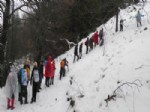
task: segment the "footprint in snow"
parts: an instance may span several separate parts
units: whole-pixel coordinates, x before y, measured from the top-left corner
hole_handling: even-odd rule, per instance
[[[118,51],[117,54],[120,54],[121,52],[122,51]]]
[[[134,40],[130,40],[129,43],[130,43]]]
[[[107,68],[102,68],[100,69],[104,72],[109,68],[105,67]]]
[[[112,63],[109,65],[113,65],[113,61]]]
[[[101,76],[102,80],[105,76],[105,74],[104,74]]]
[[[111,58],[109,58],[108,61],[109,63],[111,60]]]
[[[100,88],[98,87],[96,87],[96,91],[99,92]]]

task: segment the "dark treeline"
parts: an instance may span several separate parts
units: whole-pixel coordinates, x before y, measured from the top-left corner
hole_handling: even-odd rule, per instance
[[[113,16],[118,14],[120,8],[124,8],[132,3],[137,3],[139,0],[27,0],[29,1],[19,0],[27,7],[26,10],[19,8],[24,14],[22,18],[19,17],[16,9],[14,9],[13,5],[14,0],[6,0],[6,3],[0,2],[0,8],[3,13],[3,19],[2,32],[0,36],[0,77],[2,81],[5,74],[2,70],[4,63],[4,59],[7,63],[9,60],[13,61],[22,57],[28,54],[31,54],[32,58],[39,61],[42,57],[44,58],[50,54],[54,58],[63,53],[69,49],[68,45],[65,39],[77,43],[81,39],[87,36],[90,32],[95,31],[96,27],[97,27],[106,22]],[[5,7],[2,6],[5,5]]]

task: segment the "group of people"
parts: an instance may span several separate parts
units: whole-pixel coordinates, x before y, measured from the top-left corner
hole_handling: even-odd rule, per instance
[[[141,14],[139,9],[135,17],[136,18],[137,26],[137,27],[142,26],[141,18],[145,16]],[[125,19],[120,19],[120,31],[123,31],[123,28]]]
[[[13,68],[12,70],[12,66],[11,66],[9,71],[8,72],[7,81],[6,79],[5,90],[4,88],[7,98],[7,109],[12,109],[12,111],[15,107],[14,106],[16,95],[17,92],[18,94],[18,100],[20,103],[21,104],[28,104],[28,88],[27,90],[29,83],[32,87],[32,96],[30,104],[31,103],[36,102],[37,91],[38,92],[40,92],[43,77],[45,76],[45,86],[47,87],[51,87],[49,86],[54,84],[55,68],[56,70],[55,64],[55,60],[50,56],[49,55],[45,66],[44,65],[43,61],[41,61],[38,63],[35,61],[33,64],[33,68],[31,73],[30,61],[29,60],[25,61],[24,66],[19,69],[17,73],[16,72]],[[62,60],[60,64],[60,81],[63,75],[64,78],[66,72],[65,67],[66,65],[68,68],[68,62],[66,58]],[[45,67],[45,71],[44,72],[44,67]]]
[[[18,89],[18,101],[20,101],[20,104],[28,104],[28,93],[27,88],[30,83],[32,86],[32,96],[31,103],[36,102],[36,97],[37,91],[38,93],[40,88],[41,90],[41,85],[43,77],[43,62],[42,60],[39,64],[35,61],[33,65],[33,69],[31,73],[30,71],[31,70],[30,68],[30,62],[31,61],[27,60],[17,73],[13,70],[12,71],[12,67],[10,67],[10,71],[9,69],[7,80],[6,79],[5,91],[7,98],[7,109],[12,109],[12,111],[15,107],[14,108],[15,97]],[[23,100],[24,98],[24,102]]]
[[[18,86],[18,101],[20,101],[20,104],[28,104],[28,93],[27,88],[30,83],[32,86],[32,94],[31,103],[36,102],[36,98],[37,94],[41,88],[41,87],[43,76],[45,76],[45,86],[48,87],[54,84],[55,68],[56,70],[55,63],[55,59],[50,56],[48,56],[47,62],[45,66],[45,72],[44,70],[44,66],[43,61],[40,61],[38,64],[36,61],[34,62],[32,71],[31,73],[30,62],[31,61],[27,60],[25,61],[24,65],[18,72],[18,73],[13,72],[12,67],[8,72],[8,76],[6,82],[5,88],[5,92],[7,97],[7,109],[13,109],[15,108],[14,105],[17,88]],[[88,36],[86,40],[87,41],[81,43],[78,50],[78,43],[75,47],[74,52],[74,59],[73,61],[74,63],[77,57],[77,61],[82,58],[82,49],[84,44],[86,47],[86,54],[88,54],[90,47],[90,51],[92,50],[95,45],[95,47],[98,45],[102,46],[104,43],[104,34],[103,27],[99,32],[99,34],[97,30],[90,39]],[[66,71],[65,67],[67,66],[68,68],[68,62],[66,58],[64,58],[60,63],[60,76],[59,78],[61,81],[62,77],[65,77]],[[141,27],[142,26],[141,21],[141,17],[144,15],[142,15],[139,10],[136,16],[137,23],[137,27],[139,27],[139,23]],[[123,31],[123,19],[121,19],[120,22],[120,31]],[[23,100],[24,98],[24,102]]]
[[[88,52],[92,50],[94,46],[96,47],[98,45],[102,46],[104,43],[104,32],[102,27],[101,29],[98,34],[98,31],[96,31],[91,38],[87,37],[86,41],[84,43],[82,42],[79,47],[79,50],[78,48],[78,44],[75,46],[74,51],[74,58],[73,62],[75,62],[76,59],[77,61],[82,58],[82,49],[84,44],[86,47],[86,54],[88,54]]]

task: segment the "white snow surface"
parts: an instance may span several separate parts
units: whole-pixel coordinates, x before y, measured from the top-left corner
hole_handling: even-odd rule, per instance
[[[138,11],[133,10],[132,6],[120,11],[121,18],[126,19],[125,23],[124,31],[115,33],[114,29],[115,25],[115,17],[111,18],[105,25],[100,26],[97,30],[101,29],[101,27],[104,27],[105,35],[105,45],[102,47],[97,46],[94,50],[88,53],[88,55],[85,54],[85,45],[82,59],[77,62],[73,63],[73,58],[74,48],[71,49],[64,54],[60,56],[56,59],[56,64],[55,81],[53,86],[46,88],[44,84],[44,79],[41,92],[37,94],[37,99],[36,103],[23,105],[20,105],[16,98],[15,106],[15,110],[6,110],[7,102],[6,97],[3,91],[4,88],[0,89],[0,112],[73,112],[74,109],[77,112],[150,112],[150,48],[150,3],[149,0],[141,11],[144,16],[142,19],[142,27],[137,28],[136,24],[135,15]],[[69,62],[69,71],[67,68],[67,74],[61,81],[59,80],[60,60],[64,58],[65,56]],[[138,85],[130,84],[122,86],[121,88],[117,90],[117,97],[113,100],[109,101],[108,106],[104,100],[109,96],[107,95],[112,95],[114,90],[120,85],[127,82],[134,82]],[[68,109],[69,103],[67,100],[68,97],[72,97],[75,101],[75,107]],[[29,84],[28,89],[28,101],[30,102],[32,94],[32,88]],[[73,77],[73,83],[74,84],[70,85],[70,78]],[[144,6],[139,4],[136,8],[139,9]],[[78,97],[83,93],[84,97]],[[84,38],[81,42],[85,42]],[[88,36],[90,36],[94,33],[92,33]],[[104,49],[105,51],[103,56]],[[143,29],[147,28],[147,30]]]

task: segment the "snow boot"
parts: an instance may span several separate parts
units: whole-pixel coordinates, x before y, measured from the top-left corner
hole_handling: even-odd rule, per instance
[[[14,103],[15,99],[11,99],[11,104],[12,104],[11,109],[12,111],[15,107],[14,106]]]

